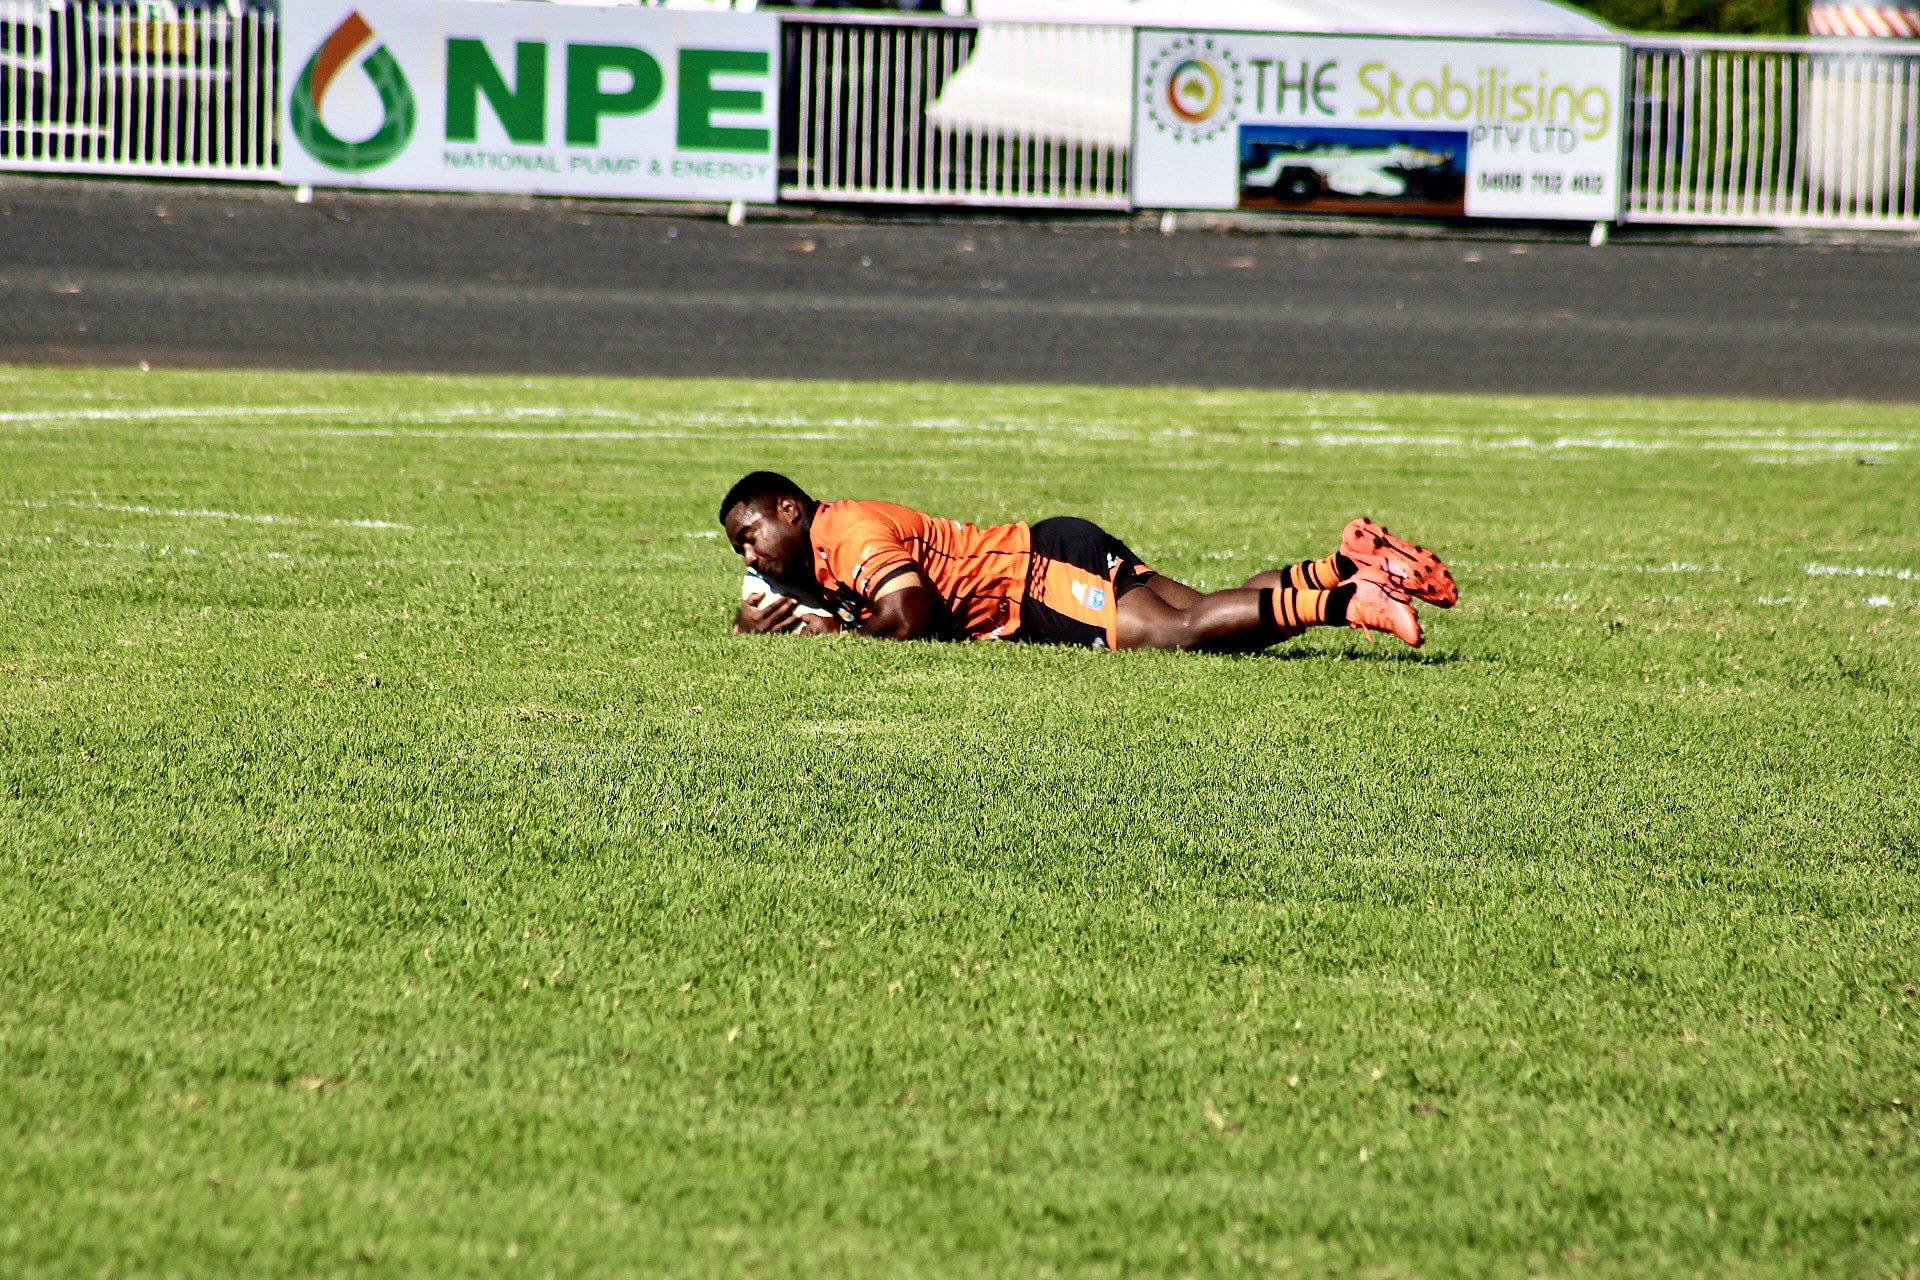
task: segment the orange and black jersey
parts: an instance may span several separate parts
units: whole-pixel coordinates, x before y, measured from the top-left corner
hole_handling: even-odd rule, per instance
[[[1029,526],[1022,522],[982,528],[883,502],[843,501],[819,504],[812,519],[811,533],[817,581],[830,598],[864,613],[870,612],[878,593],[901,576],[918,572],[937,596],[944,610],[943,631],[954,639],[1007,639],[1018,631],[1033,553]]]

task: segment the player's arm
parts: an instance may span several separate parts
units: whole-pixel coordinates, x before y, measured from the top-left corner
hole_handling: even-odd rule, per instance
[[[796,616],[797,603],[793,597],[770,593],[760,593],[745,599],[737,612],[734,627],[736,633],[769,633],[792,629]]]
[[[773,592],[751,595],[742,601],[732,627],[737,634],[760,634],[780,632],[801,635],[815,635],[835,633],[843,629],[839,618],[810,609],[801,609],[793,597]]]
[[[813,528],[814,546],[822,558],[821,582],[840,584],[860,607],[859,634],[888,639],[906,640],[937,635],[941,603],[919,567],[898,523],[866,504],[852,503],[825,530],[818,520]]]
[[[875,589],[869,614],[861,627],[861,634],[887,639],[906,640],[931,636],[935,633],[937,614],[935,594],[917,571],[904,569],[884,581]]]

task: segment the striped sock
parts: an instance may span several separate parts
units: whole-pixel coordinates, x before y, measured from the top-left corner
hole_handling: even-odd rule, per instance
[[[1309,628],[1326,622],[1330,593],[1322,590],[1302,590],[1289,587],[1262,589],[1260,596],[1261,637],[1266,644],[1277,643],[1297,636]]]
[[[1330,589],[1352,575],[1356,569],[1355,563],[1338,551],[1321,559],[1303,561],[1286,569],[1288,584],[1291,589],[1320,591]]]
[[[1327,592],[1323,620],[1326,625],[1340,627],[1348,626],[1348,607],[1356,592],[1356,587],[1352,584],[1346,584]]]

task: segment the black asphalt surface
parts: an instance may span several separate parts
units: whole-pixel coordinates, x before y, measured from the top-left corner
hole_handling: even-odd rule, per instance
[[[784,211],[731,227],[712,213],[562,201],[321,193],[311,205],[272,189],[0,177],[0,359],[8,362],[879,379],[934,379],[1539,393],[1596,393],[1920,400],[1920,241],[1908,236],[1826,241],[1635,234],[1592,249],[1582,229],[1525,228],[1376,235],[1200,226],[1163,236],[1150,220],[1120,217],[1023,221],[968,215],[916,220]]]

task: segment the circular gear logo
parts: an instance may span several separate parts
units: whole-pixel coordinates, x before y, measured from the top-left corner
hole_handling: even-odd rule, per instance
[[[361,173],[388,163],[405,148],[414,133],[417,112],[414,96],[399,63],[385,45],[377,43],[360,64],[378,93],[383,112],[382,123],[370,136],[358,142],[343,140],[331,131],[322,118],[323,100],[338,75],[376,36],[366,20],[357,11],[349,14],[306,63],[292,90],[289,112],[289,127],[304,149],[322,164],[345,173]]]
[[[1219,74],[1210,62],[1190,58],[1173,69],[1168,80],[1166,95],[1169,109],[1185,123],[1195,126],[1202,125],[1218,111],[1222,100],[1222,88]]]
[[[1219,135],[1234,124],[1242,99],[1243,79],[1240,64],[1230,50],[1209,39],[1189,37],[1170,42],[1149,62],[1142,86],[1150,118],[1158,130],[1183,141],[1202,142]]]

